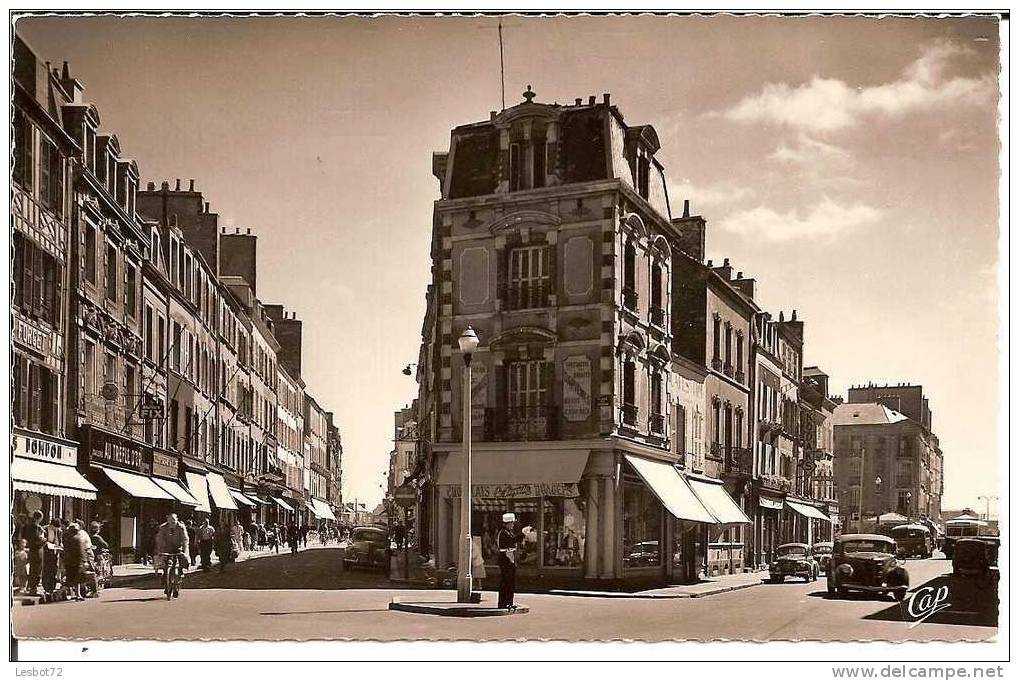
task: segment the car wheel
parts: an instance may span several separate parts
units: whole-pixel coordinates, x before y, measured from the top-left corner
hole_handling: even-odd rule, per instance
[[[900,602],[904,600],[906,594],[906,590],[897,590],[893,592],[894,599]]]

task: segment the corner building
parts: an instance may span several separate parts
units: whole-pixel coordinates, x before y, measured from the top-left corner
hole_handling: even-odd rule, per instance
[[[433,221],[433,277],[423,338],[429,376],[419,373],[418,380],[435,392],[421,400],[423,431],[430,433],[423,511],[437,565],[454,563],[458,554],[464,364],[456,338],[470,324],[482,341],[472,360],[473,534],[479,537],[485,564],[496,565],[495,535],[505,511],[514,511],[523,534],[517,575],[522,581],[543,583],[659,583],[673,579],[677,522],[703,526],[747,521],[717,477],[680,473],[674,439],[673,408],[673,254],[686,239],[682,221],[672,221],[663,167],[655,157],[661,143],[651,125],[628,126],[608,95],[566,105],[536,103],[529,88],[522,102],[483,121],[454,128],[449,151],[433,156],[433,171],[442,186]]]

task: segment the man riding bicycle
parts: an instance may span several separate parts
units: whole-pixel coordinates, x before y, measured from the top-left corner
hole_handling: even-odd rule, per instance
[[[172,566],[178,573],[171,593],[167,593],[167,597],[171,596],[175,598],[179,596],[179,586],[184,570],[189,564],[189,538],[186,527],[178,519],[176,513],[167,513],[166,521],[158,528],[155,539],[157,555],[162,559],[156,565],[157,571],[161,566],[168,571]],[[175,557],[176,561],[170,558],[171,553]]]

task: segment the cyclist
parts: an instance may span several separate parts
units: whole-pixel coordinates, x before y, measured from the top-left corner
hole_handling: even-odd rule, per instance
[[[155,536],[156,552],[161,558],[166,554],[179,554],[178,559],[179,570],[183,573],[184,569],[190,565],[189,552],[189,538],[187,530],[183,523],[178,520],[176,513],[171,512],[166,515],[166,522],[159,526]],[[172,595],[174,597],[179,597],[179,587],[174,587]],[[168,562],[164,565],[168,567]]]

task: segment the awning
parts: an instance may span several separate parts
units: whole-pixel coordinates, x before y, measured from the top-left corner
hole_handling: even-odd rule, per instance
[[[782,510],[784,506],[783,500],[779,499],[774,499],[762,496],[759,499],[759,506],[762,508],[772,510]]]
[[[195,507],[199,506],[199,503],[179,482],[165,479],[156,478],[152,478],[152,481],[182,504]]]
[[[222,510],[237,510],[237,506],[233,499],[222,475],[210,471],[206,476],[212,500],[216,507]]]
[[[313,497],[312,501],[316,514],[319,518],[336,521],[336,518],[329,506],[325,502]]]
[[[276,497],[272,497],[272,500],[283,509],[287,511],[295,511],[289,504],[282,500]]]
[[[719,524],[751,524],[750,520],[721,484],[708,482],[691,478],[687,480],[694,492],[707,509],[718,519]]]
[[[251,500],[239,491],[235,490],[231,488],[227,488],[232,498],[238,503],[246,507],[254,507],[258,505],[255,502]]]
[[[319,517],[317,512],[311,502],[305,502],[304,506],[306,510],[310,512],[317,518]]]
[[[188,488],[191,494],[196,500],[198,504],[194,511],[207,513],[211,513],[211,508],[209,500],[207,480],[205,474],[189,471],[185,471],[186,479]]]
[[[830,517],[815,507],[807,504],[798,503],[787,499],[786,504],[790,509],[808,518],[818,519],[828,522],[832,522]]]
[[[74,468],[70,466],[14,456],[11,465],[13,489],[43,494],[91,500],[96,500],[97,488]]]
[[[626,453],[625,458],[662,503],[676,518],[696,522],[714,524],[718,522],[712,514],[701,502],[691,489],[684,477],[669,463],[645,459]]]
[[[553,450],[519,451],[492,451],[472,452],[472,484],[578,483],[583,472],[589,455],[588,450]],[[436,485],[459,485],[462,480],[463,460],[461,452],[451,452],[441,467]]]
[[[152,479],[146,476],[121,470],[108,468],[99,466],[99,468],[119,487],[129,495],[138,498],[148,498],[175,501],[174,497],[154,483]]]

